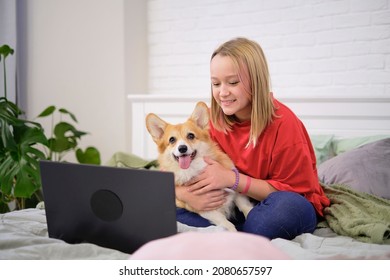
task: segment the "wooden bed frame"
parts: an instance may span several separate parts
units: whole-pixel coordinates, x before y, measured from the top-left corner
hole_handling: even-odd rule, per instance
[[[288,106],[298,115],[305,125],[310,135],[333,135],[337,138],[343,138],[376,135],[390,135],[390,98],[355,98],[342,96],[329,98],[323,97],[311,97],[277,98],[282,102]],[[145,116],[149,113],[153,112],[169,122],[176,123],[185,121],[194,109],[196,102],[203,101],[209,104],[210,97],[191,97],[159,95],[127,95],[126,108],[127,113],[126,126],[127,131],[126,135],[127,151],[146,159],[155,159],[157,155],[156,147],[145,127]]]

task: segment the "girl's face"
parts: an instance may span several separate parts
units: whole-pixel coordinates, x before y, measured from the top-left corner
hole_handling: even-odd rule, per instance
[[[248,88],[250,90],[249,79],[240,80],[239,74],[235,68],[232,59],[228,56],[222,56],[218,54],[211,60],[210,67],[212,90],[213,97],[221,107],[225,115],[234,115],[242,122],[250,119],[251,115],[251,104],[250,95],[248,95]],[[242,73],[240,74],[248,77],[248,73]]]

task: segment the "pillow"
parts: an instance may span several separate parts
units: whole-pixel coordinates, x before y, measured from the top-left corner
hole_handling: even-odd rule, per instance
[[[310,138],[315,152],[317,165],[325,161],[333,156],[332,145],[332,141],[334,137],[333,135],[310,135]]]
[[[292,259],[290,257],[275,246],[266,238],[261,236],[242,232],[229,232],[189,232],[181,233],[168,237],[148,242],[131,255],[130,259],[141,260],[232,260],[265,260]]]
[[[390,200],[390,138],[387,138],[365,145],[343,153],[319,165],[318,172],[319,180],[326,185],[337,184],[343,184],[348,186],[355,190],[371,194],[385,198]]]
[[[375,135],[371,136],[358,137],[350,138],[335,139],[333,143],[334,155],[338,155],[342,153],[353,149],[366,144],[374,142],[378,140],[384,139],[390,137],[389,135]]]

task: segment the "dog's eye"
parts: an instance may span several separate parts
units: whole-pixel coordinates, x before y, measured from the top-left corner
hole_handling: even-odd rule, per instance
[[[193,133],[188,133],[187,138],[187,139],[191,140],[195,139],[195,135]]]
[[[175,143],[176,139],[175,137],[170,137],[169,140],[170,145],[171,144]]]

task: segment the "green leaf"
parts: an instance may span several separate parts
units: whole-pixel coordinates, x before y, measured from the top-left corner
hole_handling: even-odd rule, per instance
[[[28,198],[32,196],[34,192],[40,189],[40,176],[38,168],[39,158],[37,158],[33,155],[31,156],[28,154],[22,154],[19,160],[16,161],[9,157],[0,165],[0,180],[1,190],[3,194],[10,195],[12,194],[16,197],[21,197]]]
[[[14,137],[15,139],[19,144],[22,148],[28,147],[35,144],[39,143],[45,145],[47,145],[47,139],[42,128],[38,127],[23,125],[25,126],[15,126],[14,129]]]
[[[70,140],[71,138],[75,140],[73,141],[76,141],[76,137],[78,139],[82,138],[80,137],[87,134],[88,133],[81,131],[77,130],[74,126],[66,122],[61,122],[57,124],[54,129],[54,133],[56,138],[67,138]]]
[[[17,198],[29,198],[40,188],[39,165],[39,159],[45,159],[44,153],[33,147],[38,144],[47,145],[47,139],[40,124],[25,120],[17,119],[9,111],[0,115],[2,147],[6,150],[1,153],[0,163],[0,183],[2,195]],[[15,111],[16,107],[12,106],[11,111]]]
[[[38,158],[43,159],[45,158],[45,154],[41,151],[37,149],[32,147],[31,145],[30,147],[26,147],[25,151],[30,154],[33,155]]]
[[[6,122],[2,119],[0,119],[0,140],[1,146],[7,150],[16,150],[17,146],[15,141],[11,130],[12,126],[11,126]]]
[[[45,117],[50,115],[53,114],[54,110],[55,112],[56,107],[54,106],[50,106],[48,107],[39,114],[38,117]]]
[[[17,105],[9,101],[4,97],[0,97],[0,115],[3,116],[11,116],[17,118],[22,112],[22,110],[16,106]]]
[[[13,184],[14,178],[17,172],[17,167],[14,163],[12,159],[13,158],[7,157],[0,165],[0,185],[2,194],[11,195],[13,187]]]
[[[74,135],[73,132],[76,131],[75,127],[72,125],[66,122],[59,122],[54,128],[54,133],[57,138],[65,138],[71,135]]]
[[[100,154],[98,150],[94,147],[87,147],[85,151],[83,151],[80,148],[76,150],[76,157],[79,163],[89,164],[93,164],[100,165],[101,161],[100,158]]]
[[[28,165],[21,165],[18,171],[17,178],[14,189],[14,193],[15,197],[24,198],[30,198],[34,192],[36,192],[41,186],[39,180],[40,182],[40,177],[39,172],[38,170]]]
[[[50,148],[52,152],[59,153],[61,153],[71,149],[74,145],[67,140],[69,139],[64,138],[54,139],[56,138],[53,138],[49,139],[49,148]]]
[[[14,54],[14,50],[9,46],[8,45],[4,45],[0,47],[0,62],[1,60],[1,55],[3,55],[4,59],[10,54],[12,55]]]
[[[71,118],[73,121],[77,123],[78,122],[75,115],[69,111],[63,108],[59,109],[60,112],[66,114],[68,114]]]

